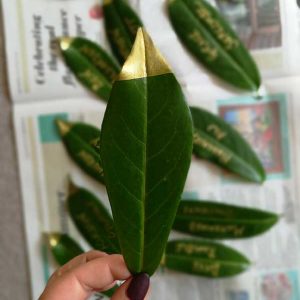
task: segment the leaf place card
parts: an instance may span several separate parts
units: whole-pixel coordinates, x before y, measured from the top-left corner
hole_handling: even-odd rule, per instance
[[[121,250],[130,271],[135,274],[142,272],[152,275],[160,263],[175,216],[185,182],[191,159],[192,145],[192,122],[190,113],[179,84],[164,59],[155,47],[151,39],[143,29],[139,29],[132,51],[124,65],[118,79],[114,83],[102,125],[100,151],[105,177],[105,181]]]
[[[168,9],[171,22],[179,38],[188,50],[193,54],[195,58],[211,72],[221,79],[239,89],[251,91],[257,91],[261,84],[261,78],[257,66],[248,51],[225,19],[221,16],[217,10],[204,0],[169,0]]]

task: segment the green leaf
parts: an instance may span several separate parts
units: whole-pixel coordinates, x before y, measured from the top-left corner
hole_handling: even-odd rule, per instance
[[[63,265],[75,257],[83,253],[84,252],[80,246],[69,236],[67,234],[57,233],[47,233],[46,232],[45,237],[49,245],[51,251],[56,261],[59,265]]]
[[[233,249],[224,245],[205,241],[189,240],[177,240],[168,242],[166,249],[165,260],[164,262],[166,267],[173,270],[206,277],[215,278],[230,277],[241,273],[245,271],[249,268],[250,264],[249,260],[244,255]]]
[[[164,60],[155,48],[149,36],[140,28],[133,49],[120,74],[119,80],[114,83],[102,126],[101,135],[101,147],[100,152],[103,164],[106,185],[112,209],[115,224],[122,252],[128,267],[132,273],[146,272],[151,276],[159,264],[175,216],[190,164],[192,147],[192,125],[190,113],[178,82]]]
[[[143,26],[141,21],[137,15],[129,5],[125,1],[121,0],[104,0],[103,4],[103,8],[105,25],[106,33],[112,49],[115,55],[122,65],[130,53],[138,28]]]
[[[67,201],[67,202],[70,215],[78,230],[93,248],[110,254],[115,253],[120,253],[120,250],[113,221],[111,216],[107,210],[102,204],[100,200],[94,195],[87,190],[76,186],[71,181],[70,183],[69,195]]]
[[[248,51],[235,33],[225,19],[221,16],[217,10],[204,0],[169,0],[169,14],[172,25],[179,38],[186,47],[195,57],[200,62],[210,71],[215,75],[226,82],[240,89],[252,91],[253,90],[258,90],[261,84],[261,80],[259,72],[255,63]]]
[[[194,125],[194,153],[197,157],[206,159],[246,179],[254,182],[261,183],[267,178],[263,167],[259,159],[251,147],[237,131],[219,117],[203,109],[191,107],[191,111]]]
[[[248,208],[214,202],[191,200],[182,200],[179,206],[173,228],[178,231],[205,238],[222,239],[235,239],[252,237],[267,231],[278,222],[279,216],[273,213],[252,208]]]
[[[100,157],[97,151],[96,147],[99,140],[100,130],[93,126],[87,124],[81,123],[72,123],[61,119],[57,119],[56,124],[65,146],[70,156],[74,161],[82,170],[95,179],[100,182],[104,184],[104,178],[102,166]]]
[[[57,43],[60,49],[65,62],[79,81],[89,90],[102,99],[107,101],[111,92],[112,82],[117,76],[119,72],[119,67],[109,55],[99,46],[91,41],[83,38],[74,38],[64,37],[57,40]]]

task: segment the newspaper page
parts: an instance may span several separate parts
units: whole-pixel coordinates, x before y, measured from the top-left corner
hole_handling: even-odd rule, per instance
[[[300,300],[299,222],[297,216],[300,211],[299,202],[299,162],[297,156],[300,151],[299,117],[300,79],[299,75],[300,11],[295,1],[272,0],[242,1],[211,1],[237,29],[240,36],[251,50],[263,74],[263,86],[260,101],[252,95],[227,89],[218,81],[207,73],[184,49],[171,27],[166,14],[165,2],[161,0],[131,1],[140,14],[155,43],[170,63],[183,88],[189,104],[205,108],[219,115],[237,129],[251,143],[261,159],[268,174],[267,181],[262,185],[248,184],[205,161],[193,159],[184,194],[187,198],[206,199],[270,210],[280,214],[282,220],[271,231],[257,238],[226,243],[245,253],[253,263],[253,267],[245,274],[230,279],[210,280],[160,269],[152,279],[151,299],[244,300]],[[64,8],[68,15],[70,35],[86,32],[84,36],[100,41],[104,34],[99,8],[94,1],[67,0],[63,1],[12,0],[3,4],[5,16],[6,46],[11,92],[15,102],[29,102],[15,105],[14,119],[21,179],[28,250],[32,283],[32,299],[37,299],[44,287],[48,277],[57,266],[43,242],[41,233],[49,231],[59,231],[68,233],[88,251],[88,246],[74,227],[64,207],[67,190],[66,181],[69,173],[77,184],[86,187],[99,196],[109,206],[104,187],[87,176],[69,159],[52,122],[58,116],[72,120],[80,120],[100,127],[105,108],[104,104],[84,96],[86,92],[76,84],[76,89],[63,83],[63,75],[70,74],[62,63],[54,73],[47,64],[52,58],[47,46],[50,34],[45,26],[55,26],[55,36],[60,36],[67,23],[62,16]],[[43,58],[46,84],[41,86],[36,82],[38,71],[36,63],[36,45],[41,45],[34,36],[35,25],[34,16],[40,16],[44,23],[42,37],[44,47]],[[278,14],[271,16],[267,24],[260,24],[270,4]],[[16,37],[11,36],[8,28],[16,27],[15,20],[18,24]],[[82,28],[76,21],[76,15],[82,18]],[[236,9],[227,3],[236,3]],[[171,239],[181,236],[172,234]],[[250,6],[255,1],[256,7]]]
[[[104,49],[109,49],[106,38],[103,26],[103,15],[99,1],[93,0],[69,0],[65,1],[57,0],[10,0],[8,1],[2,1],[2,5],[6,43],[6,53],[8,74],[10,91],[12,100],[16,102],[64,99],[67,97],[92,97],[76,80],[68,68],[65,66],[51,41],[58,37],[67,36],[79,36],[87,38],[101,44]],[[132,0],[133,4],[137,1]]]
[[[212,98],[203,99],[202,89],[189,88],[185,90],[189,104],[200,106],[218,114],[243,134],[251,143],[265,166],[268,175],[267,180],[263,185],[249,184],[224,172],[219,168],[205,161],[193,159],[185,189],[184,198],[195,199],[206,199],[250,207],[254,207],[276,212],[282,216],[279,224],[266,234],[252,239],[224,242],[246,254],[253,263],[252,268],[243,275],[228,279],[213,280],[160,269],[152,279],[151,299],[168,299],[231,300],[235,299],[262,300],[300,299],[300,267],[299,222],[297,216],[299,211],[298,190],[299,164],[296,153],[299,153],[300,139],[298,128],[300,105],[298,101],[300,78],[290,78],[283,80],[269,80],[267,84],[271,93],[259,101],[247,96],[225,99],[216,95]],[[59,137],[53,122],[56,117],[62,117],[71,120],[79,120],[100,127],[105,108],[102,103],[92,100],[59,100],[59,104],[53,101],[43,105],[35,104],[17,105],[15,111],[15,122],[19,161],[21,176],[28,249],[32,282],[33,299],[37,299],[52,271],[57,267],[42,239],[43,232],[52,231],[66,232],[82,244],[85,250],[89,249],[72,223],[65,209],[65,203],[67,191],[67,177],[69,173],[76,183],[89,189],[97,195],[109,206],[104,187],[83,173],[69,158]],[[171,239],[184,236],[172,233]]]

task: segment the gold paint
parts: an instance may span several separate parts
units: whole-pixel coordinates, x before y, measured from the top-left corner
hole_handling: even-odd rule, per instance
[[[232,225],[216,224],[206,224],[201,222],[193,221],[189,223],[189,230],[194,233],[205,232],[217,233],[222,234],[232,233],[235,237],[239,237],[243,235],[244,233],[245,227],[243,226]]]
[[[182,253],[190,255],[195,254],[202,254],[207,255],[208,258],[214,259],[216,256],[216,250],[214,247],[210,246],[199,245],[183,243],[178,243],[176,246],[176,253]]]
[[[205,55],[206,55],[208,60],[212,62],[212,61],[216,60],[218,56],[218,52],[216,48],[211,45],[202,35],[199,31],[195,29],[195,30],[187,36],[193,41],[200,47],[200,51]]]
[[[135,20],[129,18],[125,18],[124,21],[128,28],[131,33],[131,34],[135,35],[139,26],[135,21]]]
[[[232,209],[224,208],[210,207],[212,208],[202,207],[194,207],[184,206],[182,210],[182,213],[185,215],[217,215],[225,217],[230,217],[234,216],[234,212]]]
[[[69,177],[68,175],[68,191],[69,195],[71,195],[75,193],[79,190],[79,187],[75,185],[71,179],[70,175]]]
[[[221,140],[227,136],[227,133],[225,132],[219,127],[215,124],[210,124],[209,126],[208,124],[207,130],[208,132],[212,132],[212,133],[216,138],[217,140]]]
[[[218,277],[219,276],[220,268],[220,263],[216,262],[217,263],[205,263],[198,260],[197,260],[193,262],[192,270],[195,272],[203,272],[209,274],[214,277]]]
[[[95,171],[103,176],[103,169],[99,164],[94,158],[92,155],[87,152],[83,150],[78,153],[78,157],[82,159],[88,166],[95,170]]]
[[[86,70],[78,74],[78,76],[80,79],[88,81],[88,84],[89,82],[91,88],[94,92],[98,92],[98,90],[102,88],[104,85],[104,84],[100,78],[92,71],[90,69],[86,69]]]
[[[57,39],[59,45],[61,50],[66,51],[70,46],[73,41],[73,38],[68,37],[65,37]]]
[[[153,76],[156,76],[171,73],[171,69],[163,57],[160,53],[155,47],[151,39],[144,29],[139,28],[137,34],[136,39],[131,52],[125,63],[119,76],[118,80],[128,80]]]
[[[128,49],[129,45],[128,47],[126,40],[123,37],[119,29],[117,28],[114,29],[109,31],[109,33],[112,37],[112,38],[116,44],[118,49],[119,49],[120,53],[124,59],[125,60],[127,59],[130,50]]]
[[[194,133],[193,138],[193,140],[194,144],[205,149],[206,150],[210,152],[214,155],[219,158],[220,162],[224,163],[222,164],[227,164],[232,159],[232,155],[226,152],[208,141],[201,137],[200,136],[198,133]]]
[[[93,64],[103,70],[111,79],[115,79],[115,78],[118,74],[112,66],[108,63],[103,58],[96,50],[85,45],[81,47],[80,46],[79,50],[82,54],[86,55],[91,60]]]
[[[48,243],[50,246],[50,247],[54,248],[59,244],[61,237],[61,235],[57,233],[48,233],[50,234],[46,234],[46,237],[48,241]]]
[[[63,137],[64,136],[68,133],[69,133],[72,127],[72,124],[71,123],[61,119],[56,119],[56,121],[55,121],[58,128],[61,136]]]
[[[112,3],[114,1],[112,0],[103,0],[103,5],[108,5]]]
[[[219,41],[223,44],[226,50],[231,50],[237,48],[240,44],[238,40],[230,36],[225,30],[218,20],[213,17],[208,9],[205,8],[202,3],[197,2],[196,5],[196,12],[200,19],[204,21],[212,30],[216,36]]]

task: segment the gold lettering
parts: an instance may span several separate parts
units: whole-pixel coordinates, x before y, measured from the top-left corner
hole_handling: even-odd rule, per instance
[[[212,133],[216,138],[217,140],[221,140],[227,136],[227,133],[223,131],[222,130],[222,129],[215,124],[209,124],[207,128],[207,132],[212,132]]]
[[[219,148],[208,141],[202,138],[198,133],[194,133],[194,144],[205,149],[206,150],[210,152],[214,155],[219,158],[220,162],[226,164],[232,159],[232,155]]]
[[[205,263],[200,261],[194,260],[193,263],[192,270],[195,272],[202,272],[208,274],[209,274],[214,277],[218,277],[219,276],[220,268],[220,263],[214,262],[216,263]]]
[[[196,254],[203,254],[212,259],[216,257],[216,255],[215,248],[210,246],[199,245],[183,243],[178,243],[176,246],[176,250],[175,248],[176,253],[184,253],[189,255]]]
[[[216,216],[230,217],[234,216],[234,212],[232,209],[228,208],[206,207],[199,207],[195,206],[195,207],[184,206],[182,209],[182,213],[186,215],[209,215]]]
[[[135,21],[135,20],[127,18],[124,19],[124,20],[129,29],[131,33],[131,34],[135,36],[137,32],[139,26]]]
[[[238,47],[239,47],[240,44],[238,40],[230,36],[225,30],[220,22],[212,16],[209,10],[204,7],[202,3],[196,3],[196,12],[200,19],[201,19],[209,26],[216,36],[219,41],[223,44],[226,50],[232,50]]]
[[[119,29],[113,29],[115,30],[111,30],[110,33],[111,34],[113,38],[115,43],[116,43],[118,48],[120,51],[123,58],[126,59],[128,57],[129,53],[126,43],[126,41],[125,41],[120,33]]]
[[[88,57],[96,67],[100,68],[104,72],[112,79],[115,79],[118,74],[112,66],[103,59],[103,57],[94,49],[85,45],[79,49],[80,52]]]
[[[190,33],[188,37],[193,41],[200,47],[200,51],[205,55],[206,55],[208,60],[212,62],[213,61],[217,59],[218,53],[217,49],[212,46],[202,35],[199,31],[195,30],[191,33]]]
[[[239,237],[243,235],[244,233],[245,227],[243,226],[234,225],[216,224],[208,224],[200,222],[194,221],[193,221],[189,223],[189,230],[193,233],[206,232],[213,233],[226,234],[230,233],[234,235],[235,237]]]
[[[92,155],[87,152],[83,150],[82,150],[78,153],[78,157],[82,159],[85,163],[88,166],[93,169],[98,173],[103,176],[103,169],[95,159]]]
[[[78,77],[89,82],[90,85],[92,90],[96,92],[101,88],[102,88],[104,84],[102,80],[95,74],[90,70],[88,69],[78,74]]]

